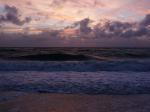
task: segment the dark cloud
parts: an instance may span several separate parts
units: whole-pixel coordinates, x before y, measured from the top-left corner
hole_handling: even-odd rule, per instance
[[[26,17],[24,20],[20,20],[20,16],[17,8],[13,6],[11,7],[7,5],[6,4],[4,8],[5,14],[4,15],[0,15],[0,23],[7,22],[8,22],[18,25],[22,25],[31,21],[31,18],[30,17]]]
[[[144,19],[141,23],[141,25],[147,26],[150,25],[150,14],[146,15],[146,17]]]
[[[106,38],[120,37],[124,31],[125,32],[126,30],[130,30],[128,29],[132,28],[133,24],[125,22],[115,21],[108,21],[103,24],[99,23],[98,24],[94,26],[93,30],[93,34],[94,38],[99,38],[102,37],[100,38],[108,37]]]
[[[70,27],[60,30],[55,30],[43,31],[42,33],[38,34],[20,33],[10,34],[12,33],[0,33],[0,45],[3,46],[31,46],[47,47],[45,46],[51,47],[72,46],[92,46],[96,47],[105,46],[109,46],[138,47],[150,47],[150,29],[148,20],[149,16],[148,14],[141,22],[130,22],[112,21],[100,22],[95,25],[91,25],[93,26],[91,28],[90,25],[93,21],[88,18],[86,18],[80,21],[76,22]],[[73,35],[66,36],[67,34],[66,32],[64,36],[62,33],[68,28],[72,29],[70,30],[75,30],[75,32]],[[16,11],[15,10],[10,13],[15,13]]]
[[[92,30],[89,26],[89,25],[92,21],[88,18],[86,18],[82,20],[75,23],[75,26],[78,26],[79,24],[79,29],[80,33],[87,34],[91,32]]]
[[[123,34],[120,36],[125,37],[143,37],[144,36],[148,38],[150,37],[150,27],[148,27],[150,24],[150,14],[146,15],[145,17],[141,22],[137,23],[126,29],[126,31],[122,32],[124,31],[120,32]],[[130,24],[132,24],[131,22]]]
[[[91,19],[87,18],[85,19],[81,21],[80,21],[79,25],[80,23],[80,31],[83,33],[87,33],[91,32],[91,28],[88,26],[90,22],[90,20]]]
[[[59,35],[59,31],[55,30],[57,31],[52,31],[46,32],[46,31],[39,34],[34,34],[18,33],[12,33],[14,34],[8,33],[0,33],[0,46],[12,46],[19,47],[17,46],[21,47],[19,46],[24,47],[34,47],[32,46],[40,47],[38,46],[42,47],[51,46],[49,47],[55,46],[59,46],[57,47],[63,46],[64,41]]]
[[[105,24],[104,25],[98,24],[94,26],[93,33],[95,38],[100,38],[107,37],[111,38],[115,37],[124,38],[130,38],[134,37],[133,38],[145,36],[146,37],[150,37],[150,27],[147,26],[150,24],[149,20],[150,22],[150,15],[146,15],[146,16],[142,21],[138,23],[138,22],[133,23],[131,22],[127,22],[113,21],[109,21],[105,22]]]
[[[44,32],[40,34],[30,34],[14,33],[15,34],[7,33],[0,33],[0,46],[6,47],[10,46],[8,47],[142,47],[146,46],[146,47],[150,45],[150,40],[144,40],[142,41],[135,38],[121,38],[117,37],[113,38],[98,38],[92,39],[94,38],[87,38],[83,40],[85,41],[81,40],[83,39],[82,37],[78,38],[71,38],[68,40],[67,40],[61,36],[60,35],[60,31],[50,31],[48,32]]]
[[[149,38],[150,34],[149,31],[150,33],[150,29],[143,27],[141,27],[135,30],[131,29],[130,29],[125,32],[122,33],[121,37],[126,37],[127,38],[132,37],[136,38],[134,37],[140,37],[145,36]]]
[[[76,33],[76,35],[79,39],[80,38],[87,40],[90,40],[92,37],[91,43],[92,41],[96,43],[95,40],[101,40],[106,39],[104,40],[113,39],[125,39],[130,40],[130,37],[133,40],[142,39],[144,36],[145,40],[149,40],[150,38],[150,27],[148,26],[149,24],[149,14],[140,22],[128,22],[114,21],[110,21],[108,20],[104,22],[101,21],[95,25],[91,27],[88,25],[93,22],[93,21],[88,18],[86,18],[80,21],[74,23],[71,28],[78,28],[76,29],[80,32]]]

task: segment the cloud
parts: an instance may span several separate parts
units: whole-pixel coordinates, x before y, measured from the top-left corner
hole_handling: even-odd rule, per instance
[[[121,36],[124,37],[129,38],[133,37],[131,38],[142,37],[144,36],[148,38],[150,37],[150,32],[149,34],[150,30],[150,29],[143,27],[141,27],[136,30],[130,29],[123,33],[122,34]]]
[[[119,37],[123,34],[122,33],[131,28],[132,28],[132,24],[127,22],[113,21],[108,21],[102,24],[98,23],[100,24],[95,25],[93,30],[95,38],[103,37],[101,38],[105,37],[109,37],[110,38],[115,37]]]
[[[0,46],[11,46],[15,47],[13,46],[18,47],[18,46],[21,47],[19,46],[24,47],[33,47],[33,46],[37,47],[41,46],[42,47],[51,46],[49,47],[56,46],[63,46],[63,41],[64,41],[59,35],[59,31],[52,31],[46,32],[46,31],[39,34],[34,34],[18,33],[12,33],[14,34],[8,33],[0,33]]]
[[[30,17],[26,17],[24,20],[20,20],[20,16],[18,12],[18,9],[16,7],[12,6],[12,7],[8,5],[6,5],[5,4],[4,9],[5,14],[4,15],[0,15],[0,23],[5,22],[7,23],[8,22],[12,23],[16,25],[20,25],[20,26],[25,24],[26,23],[30,22],[31,20],[31,18]]]
[[[75,23],[77,25],[79,25],[80,34],[81,33],[87,34],[91,32],[91,28],[89,27],[89,23],[92,21],[88,18],[86,18],[80,21]]]
[[[116,37],[123,38],[131,38],[142,37],[144,36],[148,38],[150,37],[150,27],[148,27],[150,24],[150,16],[149,14],[140,22],[128,22],[112,21],[108,21],[103,24],[105,25],[101,25],[100,23],[94,26],[93,31],[94,37],[96,38],[100,38],[107,37],[112,38]]]
[[[143,21],[142,20],[141,25],[147,26],[150,25],[150,14],[147,14]]]
[[[111,21],[110,20],[104,21],[100,21],[96,23],[88,18],[86,18],[80,21],[75,22],[72,26],[64,28],[65,29],[55,30],[50,30],[52,29],[47,30],[43,30],[42,33],[36,34],[32,34],[24,32],[25,33],[13,33],[15,34],[5,32],[0,34],[0,45],[17,46],[34,46],[47,47],[45,46],[51,47],[72,46],[92,46],[96,47],[105,46],[127,46],[134,47],[149,46],[150,48],[150,29],[148,21],[148,15],[146,15],[144,19],[139,22],[131,22]],[[30,28],[29,31],[30,33]]]
[[[85,7],[83,8],[89,7],[93,7],[91,6],[96,7],[103,7],[104,6],[103,2],[102,2],[98,0],[91,0],[93,1],[89,0],[79,0],[81,1],[73,0],[54,0],[51,2],[51,6],[58,6],[62,5],[66,3],[69,3],[73,5],[73,6],[80,7]]]

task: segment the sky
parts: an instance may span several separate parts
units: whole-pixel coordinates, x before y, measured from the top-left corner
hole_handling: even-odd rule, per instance
[[[3,47],[150,47],[150,0],[0,0],[0,46]]]

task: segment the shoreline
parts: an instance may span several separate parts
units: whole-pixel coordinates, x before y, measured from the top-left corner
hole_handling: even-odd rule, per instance
[[[0,102],[0,112],[149,112],[150,108],[150,94],[128,95],[95,95],[75,94],[64,94],[44,93],[28,93],[26,94],[19,95],[11,99],[10,99],[6,101]],[[8,96],[13,94],[12,93],[10,94],[6,92],[7,93],[2,93],[6,95]],[[1,96],[3,94],[1,93],[0,93]],[[14,93],[15,95],[15,90]]]

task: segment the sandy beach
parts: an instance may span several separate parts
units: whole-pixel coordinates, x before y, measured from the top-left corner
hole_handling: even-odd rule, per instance
[[[19,96],[6,101],[0,102],[0,112],[149,112],[150,108],[150,95],[90,95],[64,94],[60,94],[40,93],[42,94],[36,93],[27,93],[29,94]]]

